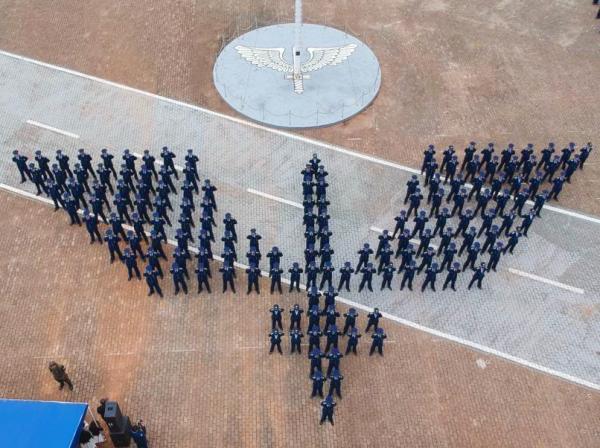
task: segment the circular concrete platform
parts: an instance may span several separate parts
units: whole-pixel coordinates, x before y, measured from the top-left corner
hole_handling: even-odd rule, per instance
[[[304,128],[328,126],[348,119],[366,108],[376,98],[381,82],[381,73],[378,60],[370,48],[356,38],[336,29],[320,25],[302,24],[302,51],[300,61],[304,69],[312,56],[308,49],[343,47],[351,49],[350,53],[343,61],[314,70],[305,72],[311,79],[303,79],[303,93],[296,93],[294,81],[285,77],[291,75],[295,25],[291,23],[269,26],[250,31],[231,42],[219,54],[213,70],[214,83],[221,96],[232,108],[254,121],[277,127],[290,128]],[[272,63],[264,58],[274,54],[279,62]]]

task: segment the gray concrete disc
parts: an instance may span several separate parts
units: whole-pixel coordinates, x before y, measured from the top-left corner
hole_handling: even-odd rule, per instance
[[[269,48],[279,47],[284,49],[283,58],[288,64],[292,64],[292,49],[294,41],[294,24],[281,24],[256,29],[241,36],[228,44],[219,55],[213,70],[214,83],[221,96],[231,107],[252,120],[276,127],[303,128],[328,126],[345,120],[357,114],[369,105],[377,95],[381,82],[381,72],[377,58],[369,47],[354,37],[336,29],[320,25],[302,24],[302,49],[313,47],[333,47],[355,44],[357,49],[344,61],[337,65],[330,65],[309,73],[311,78],[304,81],[304,91],[301,95],[294,92],[293,81],[285,78],[286,74],[267,67],[258,67],[242,57],[235,48],[240,45],[248,47]],[[302,62],[308,60],[308,53],[304,50]]]

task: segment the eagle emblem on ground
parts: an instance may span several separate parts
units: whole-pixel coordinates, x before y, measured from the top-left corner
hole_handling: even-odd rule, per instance
[[[286,79],[293,79],[294,89],[294,93],[301,94],[304,90],[303,80],[311,78],[306,73],[317,71],[327,66],[331,66],[339,64],[343,62],[353,53],[357,46],[356,44],[349,44],[344,46],[321,48],[314,48],[310,47],[306,49],[309,55],[308,59],[305,63],[300,63],[300,51],[294,47],[293,54],[293,63],[291,64],[285,61],[284,56],[285,48],[268,48],[250,47],[239,45],[235,47],[240,56],[252,64],[262,68],[266,67],[285,74]]]

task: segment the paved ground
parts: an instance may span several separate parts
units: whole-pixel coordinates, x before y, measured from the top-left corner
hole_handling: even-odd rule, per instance
[[[462,146],[471,139],[503,145],[512,139],[519,147],[531,141],[539,147],[551,140],[563,145],[572,140],[578,143],[600,142],[597,106],[600,94],[595,87],[600,66],[600,38],[594,8],[589,1],[567,0],[532,3],[514,0],[491,3],[485,0],[402,0],[323,2],[305,0],[304,12],[307,22],[324,23],[349,31],[368,43],[380,59],[383,77],[382,91],[373,106],[366,112],[342,126],[306,132],[311,136],[415,167],[426,144]],[[273,1],[146,2],[142,5],[103,0],[85,6],[74,0],[41,3],[30,0],[4,0],[0,2],[0,48],[231,114],[212,84],[212,63],[223,44],[255,26],[292,21],[292,1]],[[592,175],[564,194],[571,207],[600,215],[600,201],[597,194],[600,165],[595,156],[588,162]]]
[[[146,420],[152,447],[242,446],[273,447],[338,446],[392,446],[437,447],[492,446],[594,447],[600,439],[596,418],[600,410],[597,393],[387,321],[382,324],[389,336],[384,358],[369,358],[364,336],[357,356],[342,360],[344,398],[338,403],[335,427],[318,427],[319,403],[309,399],[308,360],[287,354],[288,344],[284,341],[285,355],[268,355],[269,307],[277,301],[287,309],[296,301],[306,300],[299,294],[250,296],[227,294],[172,296],[172,286],[164,281],[165,299],[148,298],[143,283],[128,283],[123,265],[108,263],[107,248],[88,244],[86,231],[66,224],[67,217],[44,204],[0,192],[0,207],[13,213],[0,215],[3,283],[0,315],[3,325],[0,353],[6,364],[0,382],[3,397],[85,401],[94,406],[103,395],[118,400],[127,415]],[[65,364],[75,384],[75,392],[59,391],[45,365],[52,359]],[[364,312],[358,321],[364,329]]]
[[[0,123],[0,136],[4,148],[0,162],[0,182],[18,187],[18,174],[9,157],[10,148],[63,148],[74,157],[76,147],[85,146],[98,158],[100,141],[111,148],[158,148],[168,141],[181,160],[185,149],[191,146],[201,148],[200,174],[211,179],[219,188],[220,214],[230,210],[240,223],[239,234],[246,235],[251,227],[257,227],[264,237],[262,248],[278,245],[284,253],[283,265],[303,259],[304,241],[298,238],[302,231],[301,209],[248,193],[249,188],[297,202],[301,197],[299,170],[315,151],[320,153],[330,173],[334,264],[339,267],[345,260],[356,261],[356,251],[364,241],[376,242],[376,235],[369,227],[387,227],[393,222],[392,217],[400,208],[408,173],[400,169],[236,123],[203,112],[1,55],[0,80],[6,88],[0,94],[0,107],[7,111]],[[600,267],[593,251],[600,243],[598,223],[546,210],[543,219],[535,223],[528,239],[519,246],[515,256],[504,258],[499,273],[487,276],[484,290],[465,290],[470,276],[463,276],[458,283],[460,292],[399,292],[396,278],[394,292],[344,293],[344,297],[367,306],[377,305],[396,316],[600,385],[597,366],[600,343],[600,309],[596,299],[600,290],[600,282],[594,274]],[[581,289],[580,293],[512,274],[508,267]],[[82,136],[75,139],[27,124],[29,118]],[[583,182],[593,173],[586,169],[577,175]],[[23,186],[34,192],[30,183]],[[354,278],[354,292],[359,282]],[[245,248],[241,247],[242,262]]]

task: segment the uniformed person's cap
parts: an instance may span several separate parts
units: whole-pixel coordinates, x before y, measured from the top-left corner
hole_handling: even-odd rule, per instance
[[[41,155],[41,149],[40,151],[39,149],[35,151],[36,156],[37,155]]]
[[[84,152],[84,148],[80,148],[79,147],[78,152],[83,153]]]
[[[476,142],[472,141],[470,143],[471,147],[472,146],[476,145]]]

